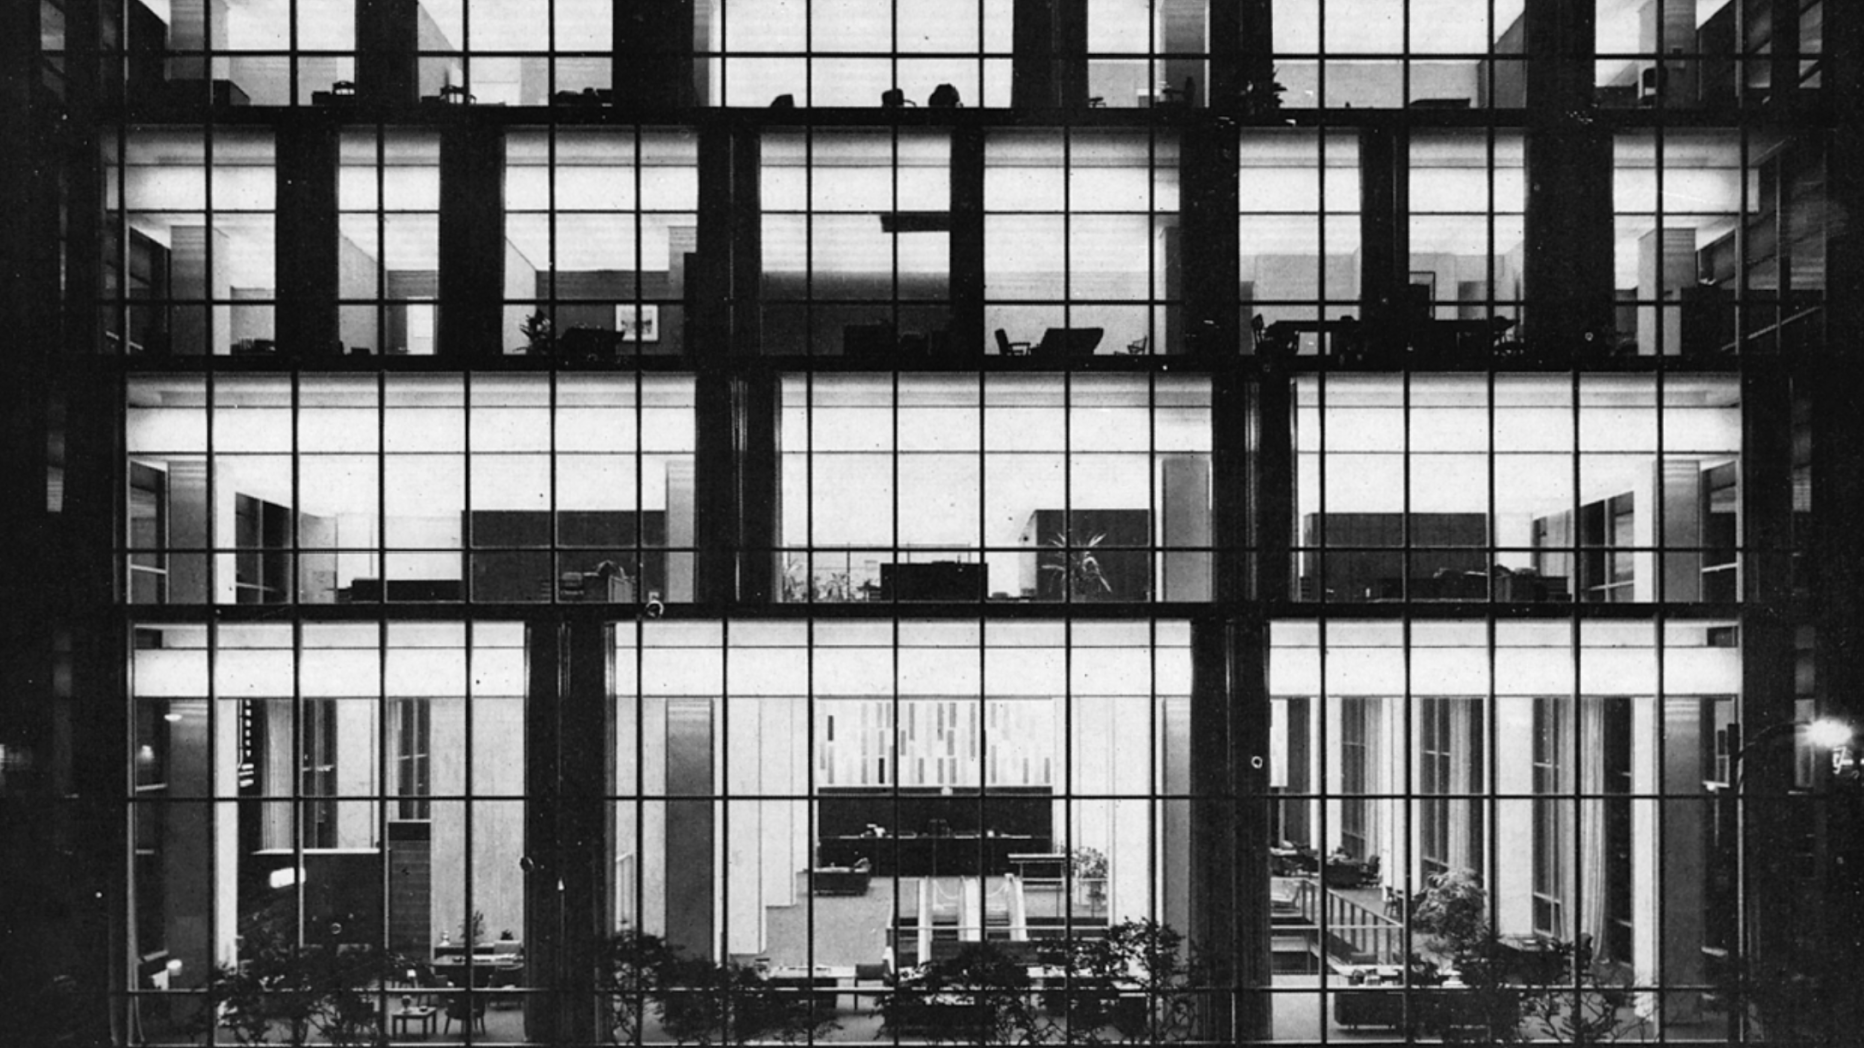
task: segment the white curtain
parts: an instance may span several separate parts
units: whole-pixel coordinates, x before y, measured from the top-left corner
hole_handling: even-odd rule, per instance
[[[251,700],[258,706],[264,729],[264,761],[261,795],[267,802],[262,806],[260,847],[264,850],[291,850],[294,846],[293,834],[294,812],[290,800],[294,791],[294,781],[299,765],[297,748],[293,746],[291,712],[288,700]]]
[[[1450,767],[1447,786],[1448,792],[1465,797],[1472,796],[1484,786],[1476,777],[1477,766],[1475,748],[1481,744],[1476,737],[1476,722],[1479,700],[1453,699],[1449,701]],[[1449,869],[1480,868],[1470,846],[1480,820],[1480,803],[1473,800],[1454,800],[1448,802],[1446,857]]]
[[[1604,944],[1607,919],[1606,904],[1606,846],[1604,788],[1604,700],[1595,696],[1581,698],[1580,735],[1576,756],[1580,791],[1583,796],[1578,810],[1580,857],[1576,934],[1590,934],[1595,951]]]

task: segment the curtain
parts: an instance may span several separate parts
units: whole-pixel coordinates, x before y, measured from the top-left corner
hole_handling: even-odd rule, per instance
[[[1448,700],[1450,748],[1447,793],[1472,797],[1481,787],[1475,747],[1480,744],[1477,728],[1478,700],[1452,699]],[[1470,847],[1479,826],[1479,803],[1473,800],[1444,801],[1448,806],[1446,853],[1447,866],[1452,870],[1480,867],[1480,862]]]
[[[1606,839],[1604,789],[1604,699],[1594,696],[1581,698],[1579,731],[1580,737],[1576,755],[1581,799],[1578,810],[1580,862],[1577,904],[1579,917],[1574,934],[1590,934],[1595,951],[1604,945],[1607,920],[1606,885]]]
[[[265,850],[289,850],[293,848],[293,805],[288,802],[294,793],[294,781],[299,765],[298,753],[292,742],[292,722],[288,700],[251,700],[254,704],[263,725],[264,742],[261,796],[267,801],[262,807],[260,849]]]

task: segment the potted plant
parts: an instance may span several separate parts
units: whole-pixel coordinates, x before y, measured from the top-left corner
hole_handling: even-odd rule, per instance
[[[1199,965],[1189,954],[1183,935],[1167,925],[1147,918],[1119,921],[1109,926],[1104,935],[1078,936],[1045,942],[1040,955],[1045,964],[1069,974],[1061,983],[1043,994],[1049,1013],[1067,1017],[1067,1038],[1071,1043],[1182,1042],[1193,1036],[1197,1019],[1196,997],[1192,990]]]
[[[1446,1042],[1507,1044],[1520,1042],[1523,1010],[1519,989],[1506,984],[1488,914],[1488,894],[1475,870],[1463,869],[1434,874],[1412,913],[1413,929],[1422,934],[1427,950],[1448,960],[1467,989],[1440,993],[1456,995],[1421,998],[1416,1013],[1425,1025],[1441,1033]],[[1423,973],[1426,982],[1434,982],[1435,965],[1414,956],[1412,965],[1414,981]]]
[[[475,909],[462,924],[460,932],[461,945],[469,951],[486,940],[486,924],[483,912]]]
[[[1041,561],[1040,570],[1054,574],[1058,591],[1077,602],[1108,598],[1114,595],[1113,586],[1103,572],[1096,550],[1105,539],[1105,533],[1096,533],[1080,544],[1071,543],[1068,533],[1064,531],[1050,537],[1047,544],[1051,552]]]
[[[552,320],[540,310],[526,317],[520,328],[520,332],[527,341],[527,355],[540,356],[547,356],[553,351],[554,341]]]
[[[289,926],[281,926],[261,916],[246,921],[241,934],[241,960],[217,966],[208,981],[208,1004],[196,1019],[202,1028],[218,1024],[240,1045],[269,1045],[276,1030],[288,1045],[305,1045],[317,1034],[324,1043],[342,1046],[378,1045],[384,1038],[378,1011],[377,990],[395,968],[405,966],[374,947],[354,944],[298,943]]]
[[[601,988],[609,1004],[608,1035],[612,1044],[641,1044],[646,1019],[650,1014],[664,1034],[679,1044],[716,1044],[743,1043],[755,1040],[792,1044],[819,1038],[837,1027],[831,1017],[820,1013],[810,995],[791,993],[771,985],[764,974],[751,967],[684,956],[660,937],[625,928],[610,940]]]
[[[1104,905],[1109,867],[1107,857],[1100,850],[1085,846],[1077,846],[1070,852],[1070,871],[1078,889],[1084,893],[1092,909],[1096,912]]]
[[[1034,1007],[1031,981],[1026,964],[987,941],[967,942],[955,957],[925,964],[903,978],[878,1004],[887,1030],[894,1036],[925,1037],[939,1043],[992,1044],[1030,1044],[1050,1040],[1050,1025]]]

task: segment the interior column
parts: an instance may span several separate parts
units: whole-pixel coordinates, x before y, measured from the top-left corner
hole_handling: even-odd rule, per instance
[[[419,0],[355,0],[356,58],[355,81],[358,101],[367,105],[391,108],[416,105],[419,100],[419,22],[421,15]]]
[[[1012,38],[1012,107],[1019,110],[1085,107],[1087,99],[1087,0],[1014,0]]]
[[[276,305],[275,337],[281,353],[287,357],[310,358],[340,355],[337,299],[339,230],[337,220],[338,133],[335,125],[312,114],[295,114],[279,127],[276,148],[277,235],[275,239]]]
[[[468,118],[441,128],[439,246],[439,291],[438,354],[460,361],[484,360],[502,357],[505,341],[518,339],[518,332],[503,332],[505,280],[504,141],[502,127]]]
[[[1521,329],[1540,356],[1554,360],[1585,352],[1614,327],[1614,273],[1613,158],[1611,133],[1596,129],[1586,117],[1594,108],[1595,9],[1592,0],[1552,0],[1527,6],[1524,12],[1525,105],[1552,118],[1526,129],[1525,286],[1537,305]]]
[[[1817,631],[1814,659],[1819,712],[1859,725],[1864,717],[1864,553],[1857,540],[1857,522],[1864,518],[1864,476],[1850,450],[1864,445],[1864,370],[1836,347],[1826,346],[1824,358],[1799,363],[1800,394],[1811,402],[1812,483],[1811,530],[1804,559],[1811,565],[1812,619]],[[1833,110],[1826,167],[1830,205],[1833,214],[1864,215],[1864,20],[1827,4],[1825,88]],[[1817,942],[1826,967],[1819,973],[1843,987],[1852,970],[1847,961],[1864,949],[1864,800],[1855,788],[1822,810],[1823,934]],[[1864,284],[1864,227],[1855,221],[1828,229],[1825,287],[1845,290],[1829,297],[1825,330],[1835,335],[1864,330],[1864,296],[1854,292]],[[1864,1026],[1864,994],[1828,993],[1830,1033],[1836,1041]]]
[[[1238,131],[1233,123],[1218,121],[1185,128],[1180,144],[1181,223],[1189,234],[1175,238],[1183,257],[1174,262],[1182,275],[1184,326],[1182,346],[1167,346],[1166,350],[1211,355],[1235,355],[1239,348],[1240,245],[1239,240]],[[1174,260],[1167,258],[1164,265],[1172,268]]]
[[[695,88],[695,0],[632,0],[615,6],[613,22],[613,90],[615,105],[648,108],[681,108],[707,104]]]

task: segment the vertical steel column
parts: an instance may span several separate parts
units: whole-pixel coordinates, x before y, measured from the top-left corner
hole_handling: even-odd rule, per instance
[[[1018,110],[1085,107],[1086,103],[1086,66],[1087,0],[1014,0],[1012,30],[1012,106]]]
[[[951,226],[949,234],[950,283],[950,344],[956,357],[971,362],[985,353],[987,337],[984,300],[985,270],[985,134],[981,127],[965,126],[952,129],[950,165],[950,200]]]
[[[1189,782],[1189,927],[1184,931],[1193,950],[1209,964],[1202,974],[1211,988],[1199,1018],[1198,1038],[1221,1042],[1241,1034],[1235,1023],[1237,999],[1246,988],[1239,956],[1237,902],[1243,876],[1236,847],[1239,821],[1231,765],[1233,700],[1230,692],[1231,650],[1230,624],[1223,617],[1195,618],[1191,624],[1191,668]]]
[[[1786,731],[1795,717],[1795,627],[1791,617],[1792,578],[1789,553],[1793,505],[1791,382],[1777,359],[1747,357],[1741,375],[1742,436],[1740,470],[1743,605],[1741,619],[1741,720],[1743,738],[1758,740],[1771,729]],[[1790,1022],[1779,993],[1786,988],[1772,973],[1796,969],[1801,962],[1792,893],[1780,889],[1797,878],[1794,855],[1802,850],[1796,837],[1810,831],[1813,821],[1806,797],[1792,797],[1795,752],[1790,734],[1757,745],[1738,763],[1739,879],[1742,934],[1735,944],[1750,993],[1743,1000],[1754,1005],[1772,1040],[1783,1022]]]
[[[1,852],[27,865],[34,881],[6,880],[14,886],[37,882],[47,887],[21,919],[45,918],[49,938],[29,948],[30,935],[15,937],[18,949],[6,951],[32,970],[18,985],[29,999],[55,976],[69,973],[79,983],[79,1014],[60,1017],[73,1023],[80,1044],[107,1026],[121,1036],[129,1021],[121,992],[136,975],[133,929],[130,924],[130,825],[123,758],[133,746],[127,667],[130,644],[118,601],[118,537],[123,429],[122,384],[111,366],[89,358],[64,370],[66,474],[61,514],[35,513],[45,502],[43,468],[34,471],[36,504],[18,505],[5,516],[43,522],[38,541],[9,532],[6,543],[14,591],[4,657],[13,701],[3,718],[11,746],[17,725],[51,733],[27,737],[39,774],[7,777],[8,809],[22,817],[0,819],[7,827]],[[17,459],[10,443],[7,457],[23,467],[42,467],[44,450]],[[19,617],[38,614],[43,620],[24,635],[18,635]]]
[[[1233,846],[1233,915],[1236,944],[1234,983],[1237,989],[1235,1037],[1244,1040],[1268,1039],[1272,1034],[1272,938],[1268,849],[1274,844],[1269,764],[1271,721],[1268,674],[1270,638],[1267,622],[1257,614],[1232,619],[1228,627],[1230,730],[1227,761],[1236,802]]]
[[[1864,224],[1833,218],[1864,214],[1864,12],[1853,5],[1827,3],[1825,7],[1824,94],[1832,108],[1826,170],[1827,185],[1825,337],[1811,367],[1801,366],[1812,405],[1812,544],[1807,554],[1816,637],[1815,676],[1820,712],[1864,727],[1864,546],[1857,523],[1864,518],[1864,470],[1859,470],[1857,454],[1864,441],[1864,369],[1857,365],[1855,338],[1864,320]],[[1821,933],[1817,937],[1828,1043],[1840,1043],[1864,1026],[1864,995],[1857,994],[1854,958],[1864,954],[1864,793],[1857,784],[1832,783],[1823,807]]]
[[[541,616],[526,627],[526,655],[529,661],[529,693],[526,697],[526,795],[530,799],[524,822],[524,909],[526,920],[526,960],[531,984],[549,991],[526,1008],[529,1038],[550,1044],[586,1044],[600,1038],[596,970],[611,926],[608,799],[613,790],[613,736],[610,626],[598,616],[578,615],[567,620]]]
[[[388,109],[413,106],[419,101],[419,23],[421,12],[418,0],[355,0],[356,75],[357,100],[368,107]]]
[[[1183,276],[1184,346],[1169,349],[1211,356],[1230,356],[1238,353],[1240,272],[1239,247],[1238,128],[1229,120],[1220,118],[1185,128],[1180,145],[1181,231],[1176,240],[1181,257],[1176,263]]]
[[[597,997],[597,970],[613,920],[611,914],[613,845],[607,798],[613,794],[613,639],[611,627],[599,617],[579,615],[565,622],[562,689],[554,705],[558,729],[555,763],[557,798],[557,856],[562,875],[560,892],[565,936],[558,953],[565,961],[560,981],[566,1005],[559,1039],[570,1043],[594,1043],[606,1033],[598,1019],[603,1004]]]
[[[1208,13],[1210,38],[1209,85],[1209,107],[1225,111],[1247,111],[1259,105],[1268,84],[1274,80],[1272,0],[1232,0],[1211,5]]]
[[[1540,0],[1525,5],[1522,15],[1523,47],[1528,62],[1525,74],[1526,108],[1546,114],[1567,114],[1591,109],[1593,102],[1594,59],[1596,55],[1595,0]]]
[[[1383,333],[1394,319],[1402,317],[1407,292],[1409,260],[1408,231],[1408,136],[1401,127],[1363,127],[1359,134],[1360,172],[1360,295],[1363,320],[1377,325],[1375,333]]]
[[[503,332],[505,236],[503,129],[500,125],[478,120],[467,111],[441,127],[438,302],[438,353],[461,363],[499,358],[505,342],[517,338],[517,332]]]
[[[1534,306],[1525,326],[1542,359],[1560,359],[1608,350],[1600,341],[1614,325],[1615,293],[1614,289],[1613,140],[1611,134],[1586,125],[1547,125],[1530,127],[1526,132],[1525,286]]]
[[[739,482],[736,489],[739,524],[737,540],[738,576],[737,599],[755,605],[777,600],[779,551],[777,547],[782,510],[782,489],[779,458],[780,386],[777,376],[767,372],[744,374],[734,379],[732,411]]]
[[[339,283],[337,206],[338,130],[321,112],[295,111],[279,120],[276,143],[276,212],[275,271],[290,278],[278,280],[275,330],[279,349],[287,357],[310,358],[340,355],[337,297]]]
[[[127,883],[124,757],[129,751],[122,674],[123,648],[113,644],[112,496],[121,412],[111,371],[66,357],[61,259],[60,189],[77,142],[64,128],[66,106],[44,82],[40,5],[19,3],[0,10],[0,183],[7,187],[7,204],[0,208],[0,328],[10,336],[0,363],[0,553],[9,592],[0,613],[0,684],[8,696],[0,715],[0,882],[9,885],[8,948],[0,953],[0,976],[22,1013],[7,1022],[9,1031],[39,1032],[46,1043],[109,1036],[110,992],[127,984],[122,913]],[[66,451],[95,456],[82,464],[76,496],[56,515],[48,506],[47,471],[54,379],[81,375],[67,413],[84,431],[67,435]],[[58,639],[62,633],[96,663],[73,665],[80,678],[60,685]],[[95,293],[81,284],[70,290],[88,297]]]
[[[695,95],[694,0],[632,0],[615,6],[613,22],[613,93],[615,105],[648,109],[674,109],[701,104]]]
[[[746,438],[741,412],[746,399],[735,390],[731,365],[758,352],[757,344],[742,336],[737,299],[743,278],[758,279],[761,260],[737,242],[748,226],[762,220],[754,213],[748,218],[735,213],[744,180],[755,178],[755,161],[744,173],[747,130],[714,122],[701,128],[699,140],[699,226],[697,258],[689,269],[687,312],[690,356],[695,370],[695,446],[694,600],[717,605],[733,600],[738,592],[739,497],[739,451]],[[748,308],[756,309],[755,293]]]
[[[523,857],[527,983],[546,992],[526,1002],[526,1034],[539,1043],[565,1043],[575,1026],[573,996],[578,980],[571,965],[573,919],[567,891],[570,878],[563,866],[565,851],[562,840],[564,799],[559,764],[565,726],[561,713],[565,692],[568,631],[556,617],[538,617],[525,625],[527,688],[525,700],[525,808]]]

